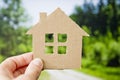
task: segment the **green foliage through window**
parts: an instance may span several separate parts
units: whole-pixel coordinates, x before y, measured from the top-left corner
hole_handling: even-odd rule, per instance
[[[51,33],[49,34],[45,34],[45,42],[53,42],[54,40],[53,34]]]
[[[66,42],[67,40],[67,34],[58,34],[58,42]]]
[[[50,42],[53,42],[54,44],[54,39],[53,35],[55,34],[51,33],[48,33],[46,34],[45,35],[45,40],[46,44]],[[57,36],[58,40],[58,42],[62,42],[60,43],[65,42],[67,41],[67,34],[60,34],[60,32]],[[45,46],[45,53],[49,54],[53,54],[54,53],[54,49],[53,46]],[[66,46],[58,46],[58,51],[57,49],[58,53],[59,54],[66,54]]]
[[[54,46],[45,46],[45,53],[48,54],[53,54],[54,51],[52,50],[54,50],[53,47]]]
[[[58,54],[66,54],[66,46],[58,46]]]

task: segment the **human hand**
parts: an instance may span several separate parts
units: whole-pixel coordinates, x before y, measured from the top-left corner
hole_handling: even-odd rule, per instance
[[[12,57],[7,59],[0,64],[0,80],[2,79],[3,80],[37,80],[42,70],[43,66],[43,64],[41,60],[39,59],[34,59],[33,61],[33,54],[31,53],[27,53],[25,54],[24,54],[17,56]]]

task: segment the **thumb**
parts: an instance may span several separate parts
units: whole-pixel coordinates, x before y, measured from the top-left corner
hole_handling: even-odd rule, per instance
[[[31,62],[27,68],[25,72],[25,76],[27,79],[25,80],[37,80],[43,68],[43,64],[41,59],[35,59],[32,61]]]

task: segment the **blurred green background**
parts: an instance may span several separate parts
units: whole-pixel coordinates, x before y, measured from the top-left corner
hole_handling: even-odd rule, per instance
[[[105,0],[99,0],[98,4],[96,5],[95,5],[91,2],[86,2],[86,0],[85,0],[83,5],[81,6],[75,6],[73,13],[70,16],[71,20],[72,19],[86,31],[90,34],[90,37],[84,37],[83,41],[82,64],[82,69],[77,69],[76,71],[84,72],[85,73],[96,76],[102,78],[106,80],[120,80],[120,0],[109,0],[103,1]],[[27,52],[32,51],[32,37],[25,34],[30,27],[26,27],[24,24],[29,20],[29,17],[25,11],[26,10],[22,7],[21,0],[1,0],[4,4],[4,6],[0,7],[0,62],[1,62],[8,57],[20,54]],[[60,50],[64,52],[66,51],[62,50]],[[49,53],[49,48],[48,51]]]

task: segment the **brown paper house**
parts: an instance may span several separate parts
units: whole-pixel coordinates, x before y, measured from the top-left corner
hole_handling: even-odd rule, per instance
[[[33,49],[34,57],[37,58],[41,58],[43,60],[44,64],[44,69],[64,69],[79,68],[81,65],[81,61],[82,43],[82,37],[84,36],[88,36],[88,34],[83,30],[72,20],[59,8],[57,8],[54,12],[47,16],[47,14],[45,13],[40,13],[40,21],[26,33],[28,34],[32,34],[33,42]]]

